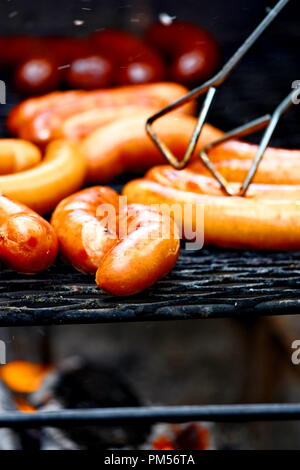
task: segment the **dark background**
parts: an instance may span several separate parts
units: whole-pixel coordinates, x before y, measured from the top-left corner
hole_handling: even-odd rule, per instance
[[[108,1],[98,0],[41,0],[37,3],[26,0],[0,0],[0,25],[2,34],[63,34],[82,35],[100,29],[112,26],[118,26],[140,34],[148,24],[157,19],[159,13],[166,12],[177,19],[192,21],[212,31],[221,43],[224,62],[231,55],[266,13],[267,8],[275,4],[275,0],[186,0],[182,2],[174,0],[112,0]],[[210,117],[212,123],[227,130],[248,120],[273,110],[277,103],[289,93],[293,81],[300,79],[299,60],[299,40],[300,36],[299,19],[300,6],[298,0],[291,0],[288,4],[247,56],[231,78],[219,92]],[[274,136],[273,144],[289,147],[300,147],[300,139],[298,135],[299,110],[292,109]],[[80,20],[84,23],[79,26],[74,25],[74,20]],[[16,99],[12,95],[8,104]]]

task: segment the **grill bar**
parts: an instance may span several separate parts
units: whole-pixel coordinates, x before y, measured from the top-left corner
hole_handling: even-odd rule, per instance
[[[215,422],[269,421],[300,420],[300,404],[294,404],[259,404],[225,405],[185,406],[165,406],[121,408],[66,410],[47,412],[26,413],[14,412],[8,412],[0,414],[0,427],[9,427],[14,428],[25,427],[41,427],[48,426],[63,427],[69,424],[108,424],[142,422],[156,423],[157,422],[174,422],[178,423],[194,421],[197,420]]]
[[[161,307],[156,310],[155,304],[139,311],[138,305],[132,309],[131,306],[122,306],[111,309],[103,310],[91,309],[87,311],[79,309],[78,310],[68,309],[67,311],[51,312],[51,308],[40,309],[38,313],[30,311],[19,313],[15,311],[10,312],[0,313],[0,327],[15,326],[40,326],[82,324],[123,323],[155,321],[215,319],[219,318],[253,319],[257,317],[287,315],[295,315],[299,314],[300,304],[300,299],[291,300],[269,301],[263,301],[257,306],[251,307],[251,301],[248,308],[241,303],[240,305],[232,304],[224,299],[219,302],[221,303],[205,304],[195,303],[195,305],[188,305],[170,306]]]
[[[183,251],[173,271],[153,287],[137,295],[123,298],[108,295],[98,289],[92,276],[86,276],[59,262],[47,271],[36,276],[23,276],[8,270],[0,270],[0,326],[43,325],[61,324],[102,323],[219,318],[229,317],[240,318],[273,315],[287,315],[300,313],[300,252],[278,253],[237,251],[214,248],[206,248],[196,252]]]

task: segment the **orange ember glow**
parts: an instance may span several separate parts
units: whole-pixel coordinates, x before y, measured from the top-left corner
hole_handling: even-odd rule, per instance
[[[22,412],[28,412],[33,413],[36,411],[34,407],[33,407],[23,398],[19,396],[18,396],[16,397],[15,398],[15,403],[17,407],[18,410]]]
[[[152,442],[152,444],[153,448],[157,450],[175,450],[172,444],[172,441],[166,436],[161,436],[157,438]]]
[[[24,361],[14,361],[4,365],[0,367],[0,377],[2,380],[12,391],[20,393],[31,393],[35,391],[39,388],[44,377],[49,371],[51,367],[40,364],[32,363]]]
[[[183,427],[181,426],[174,426],[170,428],[172,436],[162,435],[156,438],[152,443],[152,448],[159,450],[208,450],[210,443],[210,438],[208,429],[196,423],[191,423]]]

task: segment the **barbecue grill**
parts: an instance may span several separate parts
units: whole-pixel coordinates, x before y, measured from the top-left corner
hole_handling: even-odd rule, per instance
[[[168,276],[143,293],[127,298],[118,298],[99,292],[93,280],[59,261],[47,271],[36,276],[23,276],[5,269],[0,272],[0,327],[34,326],[158,321],[224,318],[244,319],[265,316],[298,314],[300,307],[300,253],[234,251],[217,248],[205,248],[197,252],[186,251],[182,253],[176,266]],[[300,404],[284,404],[253,404],[237,405],[150,407],[73,410],[65,410],[57,412],[39,412],[32,414],[9,412],[0,414],[0,426],[13,428],[53,426],[62,427],[67,424],[99,423],[172,422],[185,422],[194,420],[217,421],[300,420]],[[0,105],[2,121],[18,98],[8,87],[7,105]],[[281,83],[283,71],[277,70],[279,77],[273,79]],[[115,183],[115,188],[119,189],[123,181]],[[220,104],[216,115],[220,122]],[[221,98],[228,102],[228,93]],[[247,93],[244,87],[239,93]],[[278,90],[273,82],[272,87]],[[1,128],[4,135],[4,124]],[[249,95],[254,91],[248,90]]]

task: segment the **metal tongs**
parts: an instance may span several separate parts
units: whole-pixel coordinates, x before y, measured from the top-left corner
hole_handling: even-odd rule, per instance
[[[176,101],[172,103],[155,114],[148,119],[146,125],[146,130],[149,136],[171,165],[177,169],[182,169],[186,166],[193,154],[204,124],[218,87],[226,80],[240,61],[269,25],[290,0],[280,0],[275,7],[270,10],[267,15],[235,53],[217,74],[202,85],[194,89]],[[272,114],[267,114],[235,129],[224,134],[223,137],[205,146],[200,152],[199,156],[202,161],[219,183],[227,195],[233,195],[244,196],[255,175],[275,129],[282,115],[293,105],[295,90],[293,90],[276,108]],[[234,193],[230,185],[215,167],[213,163],[208,156],[208,151],[212,148],[233,138],[241,137],[257,131],[266,127],[266,129],[260,143],[256,154],[253,160],[250,168],[238,192]],[[153,130],[152,125],[156,120],[206,93],[206,97],[200,111],[197,123],[195,127],[186,151],[182,159],[178,160],[172,152]]]

